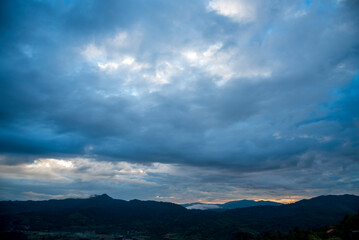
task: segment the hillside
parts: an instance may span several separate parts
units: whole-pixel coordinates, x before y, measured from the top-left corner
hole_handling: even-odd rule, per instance
[[[244,200],[236,200],[238,201],[233,201],[227,202],[223,204],[210,204],[198,203],[194,203],[180,204],[183,206],[187,208],[188,209],[209,210],[219,211],[223,211],[231,209],[241,208],[257,206],[271,205],[272,206],[278,206],[282,205],[281,203],[270,201],[264,201]]]
[[[277,206],[259,206],[233,209],[223,212],[188,210],[182,206],[171,203],[163,202],[134,200],[128,201],[113,199],[105,194],[87,199],[75,199],[40,201],[8,201],[0,202],[0,219],[1,231],[25,230],[40,231],[77,231],[112,232],[138,231],[154,238],[162,239],[162,237],[167,235],[175,236],[179,239],[231,239],[234,233],[247,233],[253,236],[259,233],[278,231],[288,232],[296,227],[307,229],[339,223],[346,214],[355,214],[359,209],[359,197],[352,195],[330,196],[322,196],[289,204]]]

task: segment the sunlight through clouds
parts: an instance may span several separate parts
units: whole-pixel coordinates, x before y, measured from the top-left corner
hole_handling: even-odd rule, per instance
[[[254,1],[240,0],[213,0],[209,2],[208,7],[209,10],[214,11],[219,14],[230,18],[234,21],[241,23],[248,23],[256,20],[256,10],[254,5]]]
[[[5,22],[2,26],[0,69],[2,74],[0,81],[0,198],[39,198],[68,196],[75,193],[90,195],[105,192],[116,198],[163,199],[175,202],[197,201],[220,202],[238,198],[287,200],[326,194],[358,193],[358,150],[359,60],[357,50],[359,35],[357,1],[319,0],[268,1],[232,0],[176,1],[109,1],[106,5],[101,1],[29,1],[5,1],[3,5]]]
[[[100,162],[89,159],[80,158],[66,160],[60,159],[36,159],[33,163],[14,166],[2,166],[0,170],[1,173],[11,178],[21,178],[20,175],[25,179],[36,179],[42,181],[57,181],[62,180],[74,182],[79,180],[81,181],[106,180],[124,182],[131,184],[143,184],[150,185],[157,184],[149,176],[148,174],[161,173],[168,174],[173,172],[171,165],[156,163],[149,165],[132,164],[127,162],[118,162],[116,163],[104,161]]]

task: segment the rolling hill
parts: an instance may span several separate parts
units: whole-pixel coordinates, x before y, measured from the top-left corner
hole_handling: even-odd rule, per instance
[[[254,235],[261,233],[275,231],[289,231],[296,227],[308,229],[340,222],[346,214],[358,213],[359,207],[359,196],[352,195],[322,196],[289,204],[276,206],[266,205],[232,209],[222,212],[194,210],[189,210],[182,206],[176,204],[164,202],[132,200],[128,201],[113,199],[106,194],[86,199],[74,199],[39,201],[6,201],[0,202],[0,221],[1,231],[25,230],[42,231],[87,231],[104,232],[139,231],[144,232],[151,236],[161,237],[167,234],[173,234],[179,238],[190,239],[230,239],[234,233],[242,232]]]
[[[281,203],[270,201],[264,201],[244,200],[236,200],[238,201],[233,201],[227,202],[223,204],[210,204],[198,203],[194,203],[180,204],[183,206],[187,208],[188,209],[209,210],[219,211],[223,211],[231,209],[242,208],[247,207],[260,206],[265,205],[278,206],[282,205]]]

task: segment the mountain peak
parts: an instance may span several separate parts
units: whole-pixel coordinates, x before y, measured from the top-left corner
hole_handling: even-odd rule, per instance
[[[99,195],[95,194],[96,195],[91,196],[91,198],[100,199],[112,199],[110,200],[114,199],[112,198],[108,195],[107,194],[103,194]]]

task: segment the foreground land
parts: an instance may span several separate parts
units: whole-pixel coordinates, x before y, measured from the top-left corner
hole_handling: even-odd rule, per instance
[[[295,228],[288,233],[284,233],[277,231],[270,232],[254,235],[244,232],[233,233],[229,239],[236,240],[234,239],[247,240],[355,240],[359,239],[359,215],[346,215],[342,222],[339,224],[328,226],[324,226],[318,229],[302,230]],[[179,233],[175,234],[167,234],[157,237],[145,235],[144,233],[134,231],[130,231],[119,233],[104,234],[92,232],[53,232],[31,231],[22,231],[18,232],[6,232],[0,234],[0,239],[9,240],[15,239],[18,240],[50,240],[54,239],[75,240],[99,239],[106,240],[122,240],[126,239],[137,240],[164,239],[178,239],[176,240],[188,239],[188,236],[184,236]]]

